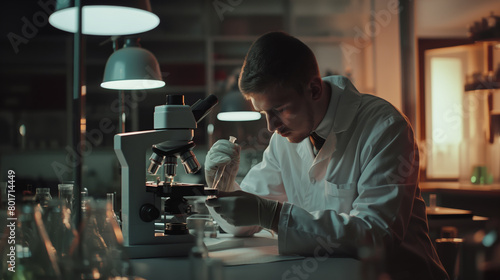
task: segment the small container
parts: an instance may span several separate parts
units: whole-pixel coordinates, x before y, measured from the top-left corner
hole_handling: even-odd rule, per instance
[[[73,190],[74,186],[73,183],[61,183],[63,184],[58,184],[58,197],[66,202],[66,205],[72,212],[73,210],[74,197]]]
[[[39,203],[41,207],[44,208],[48,207],[48,204],[52,197],[50,193],[50,188],[37,188],[36,190],[35,197],[35,201],[38,205]]]

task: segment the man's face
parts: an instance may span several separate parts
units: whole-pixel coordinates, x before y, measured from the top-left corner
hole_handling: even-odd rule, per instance
[[[299,93],[295,90],[290,88],[285,88],[276,86],[267,90],[262,93],[251,94],[250,99],[255,109],[266,115],[268,131],[272,132],[276,131],[280,135],[287,138],[290,143],[298,143],[309,136],[314,127],[313,112],[312,102],[308,92]]]

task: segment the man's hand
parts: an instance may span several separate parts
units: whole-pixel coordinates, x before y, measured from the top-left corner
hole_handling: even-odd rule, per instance
[[[227,140],[221,139],[214,144],[209,151],[205,160],[205,178],[208,186],[211,188],[213,184],[217,170],[225,166],[224,176],[222,178],[218,188],[223,191],[231,191],[239,168],[240,154],[241,147],[237,144],[231,142]]]
[[[277,201],[262,198],[258,196],[242,191],[237,191],[233,192],[219,192],[218,197],[214,199],[210,199],[206,201],[207,206],[213,207],[216,212],[229,223],[236,226],[245,226],[258,225],[265,228],[277,231],[277,226],[279,218],[279,212],[281,209],[281,204]]]

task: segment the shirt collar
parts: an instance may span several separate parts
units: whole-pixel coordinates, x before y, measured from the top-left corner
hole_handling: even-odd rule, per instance
[[[323,81],[329,84],[331,89],[331,96],[327,112],[315,131],[319,136],[325,139],[327,138],[333,127],[333,132],[338,133],[346,130],[352,122],[361,103],[361,95],[348,78],[341,76],[329,76],[323,78]],[[337,116],[343,116],[338,118]]]

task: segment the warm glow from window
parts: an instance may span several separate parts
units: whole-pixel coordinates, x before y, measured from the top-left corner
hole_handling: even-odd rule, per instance
[[[460,150],[460,144],[463,138],[463,116],[464,112],[462,103],[464,82],[463,77],[463,69],[462,60],[457,57],[431,57],[429,61],[430,63],[430,84],[426,93],[426,98],[430,106],[426,106],[426,116],[427,122],[426,129],[428,149],[427,160],[427,174],[429,178],[457,178],[459,174]]]
[[[462,109],[463,82],[461,76],[461,61],[456,58],[433,58],[431,61],[431,85],[432,119],[432,135],[434,142],[443,143],[459,143],[462,138]]]

